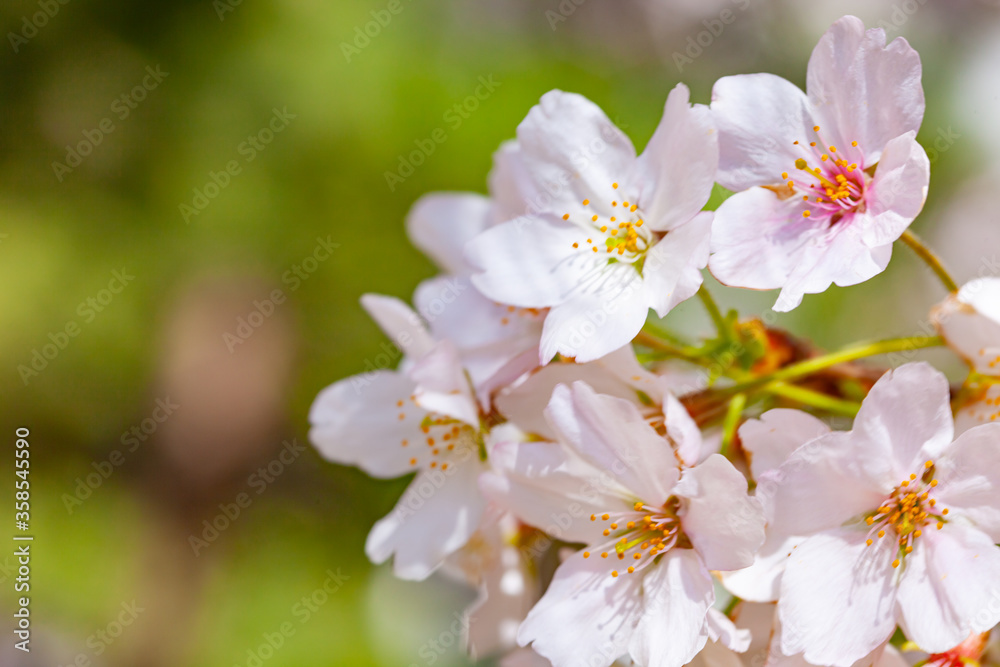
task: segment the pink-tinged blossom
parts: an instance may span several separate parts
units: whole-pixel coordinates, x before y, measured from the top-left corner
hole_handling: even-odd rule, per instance
[[[694,467],[682,467],[666,438],[649,424],[632,401],[596,394],[588,385],[557,386],[546,413],[559,442],[499,443],[493,451],[495,471],[482,476],[481,485],[485,494],[523,520],[564,541],[585,543],[587,548],[568,557],[558,569],[548,589],[522,625],[517,638],[558,667],[574,667],[581,664],[610,665],[623,654],[646,667],[680,667],[693,659],[710,639],[744,651],[749,644],[748,633],[738,631],[724,615],[712,608],[715,598],[711,570],[733,570],[750,564],[764,537],[764,518],[759,503],[748,496],[746,479],[723,457],[715,454]]]
[[[724,77],[714,85],[711,110],[720,134],[719,184],[737,193],[719,207],[713,227],[710,270],[723,284],[756,289],[782,289],[774,309],[785,312],[796,307],[804,295],[823,292],[832,284],[846,286],[862,283],[886,269],[894,244],[922,209],[928,191],[930,167],[926,153],[915,139],[925,108],[919,56],[902,37],[887,45],[883,29],[866,30],[860,19],[848,15],[835,23],[822,37],[809,60],[806,94],[787,80],[767,73]]]
[[[486,230],[466,246],[468,261],[478,269],[472,281],[490,299],[520,308],[549,309],[544,319],[539,360],[545,364],[557,354],[584,362],[595,360],[629,343],[641,329],[651,307],[661,316],[696,293],[702,282],[701,270],[707,263],[711,215],[702,211],[712,191],[718,160],[717,136],[707,107],[689,104],[689,89],[679,84],[668,96],[662,120],[644,152],[637,157],[631,141],[595,105],[581,96],[556,90],[546,94],[518,128],[518,161],[512,179],[547,195],[545,208]]]
[[[930,653],[951,649],[973,632],[984,632],[1000,621],[1000,550],[994,544],[1000,537],[1000,424],[978,426],[955,439],[947,379],[925,363],[908,364],[881,377],[864,401],[851,431],[822,433],[795,450],[779,468],[760,474],[758,488],[769,486],[769,532],[801,538],[783,561],[778,604],[783,633],[781,651],[787,655],[801,654],[812,664],[848,667],[888,641],[899,624],[909,639]],[[781,421],[772,421],[778,428],[774,438],[783,439]]]

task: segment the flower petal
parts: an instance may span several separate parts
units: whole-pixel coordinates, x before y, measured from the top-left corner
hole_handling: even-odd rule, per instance
[[[786,655],[803,654],[810,664],[848,667],[873,651],[893,634],[896,624],[896,595],[891,564],[897,543],[892,539],[880,540],[870,547],[866,545],[866,531],[862,529],[839,528],[811,537],[801,544],[788,559],[778,606],[782,629],[781,651]]]
[[[451,341],[446,340],[440,342],[422,359],[411,368],[408,374],[417,385],[414,400],[427,411],[451,417],[478,428],[479,424],[478,407],[461,364],[457,350]]]
[[[530,644],[535,651],[551,661],[554,667],[577,667],[581,665],[608,666],[625,653],[643,611],[640,593],[643,583],[641,577],[633,576],[612,577],[607,561],[597,558],[583,558],[582,552],[577,552],[560,565],[546,593],[525,619],[518,634],[518,641],[523,646]]]
[[[526,308],[542,308],[560,304],[579,291],[579,286],[601,268],[607,265],[607,259],[585,251],[586,232],[574,224],[552,216],[523,217],[491,228],[466,245],[466,258],[479,272],[472,277],[473,284],[487,297],[498,302]],[[573,248],[575,242],[581,247]]]
[[[902,615],[901,625],[909,638],[929,653],[944,652],[958,645],[972,632],[986,632],[1000,621],[1000,550],[986,534],[974,528],[950,521],[942,530],[926,530],[914,550],[907,558],[899,587],[898,602]]]
[[[746,421],[739,429],[739,435],[743,446],[750,456],[750,465],[753,478],[757,479],[766,471],[776,469],[800,446],[820,436],[830,432],[829,426],[815,417],[801,410],[785,409],[780,408],[767,411],[759,418]]]
[[[920,213],[926,200],[930,177],[930,163],[926,153],[915,138],[915,133],[910,132],[893,139],[886,145],[873,180],[870,185],[866,198],[868,220],[861,231],[864,243],[871,247],[881,246],[896,241]]]
[[[480,488],[485,496],[507,509],[521,520],[563,541],[596,544],[607,540],[603,535],[604,524],[590,521],[590,515],[612,510],[629,508],[624,489],[605,473],[593,467],[560,444],[546,442],[508,443],[497,444],[490,453],[490,458],[496,472],[485,473],[480,480]]]
[[[472,193],[432,193],[422,197],[415,202],[406,219],[406,228],[411,242],[426,255],[433,260],[442,271],[452,274],[468,274],[471,270],[464,258],[464,245],[488,227],[492,213],[492,205],[488,197]]]
[[[374,294],[366,294],[361,297],[361,305],[376,322],[386,335],[411,358],[418,359],[428,353],[435,343],[418,315],[405,303],[397,298]]]
[[[898,480],[892,475],[888,463],[878,464],[879,456],[889,458],[888,442],[879,447],[858,439],[849,433],[835,431],[811,441],[794,451],[779,468],[762,474],[758,486],[769,490],[761,495],[770,498],[768,505],[771,515],[770,529],[786,536],[807,535],[837,527],[850,519],[879,507]]]
[[[599,284],[594,291],[583,291],[562,303],[552,307],[545,319],[540,346],[540,362],[545,363],[552,359],[557,353],[583,363],[596,360],[630,343],[642,328],[649,313],[650,290],[632,266],[624,263],[614,263],[600,268]]]
[[[807,96],[797,87],[783,78],[770,74],[750,74],[724,77],[715,82],[712,93],[711,111],[719,132],[720,163],[717,181],[725,188],[739,192],[755,186],[779,184],[783,181],[781,174],[792,170],[800,154],[794,150],[796,141],[803,141],[812,135],[813,120]]]
[[[622,180],[629,172],[635,160],[635,149],[627,136],[612,123],[598,106],[581,95],[554,90],[545,94],[518,127],[517,135],[524,166],[532,181],[554,193],[549,210],[559,215],[565,213],[558,206],[568,207],[585,199],[609,202],[616,198],[612,184]]]
[[[645,503],[663,504],[673,491],[679,475],[677,463],[670,446],[645,420],[633,403],[611,396],[598,395],[586,383],[576,382],[571,387],[561,385],[555,389],[546,413],[549,422],[563,440],[598,469],[607,472]]]
[[[752,565],[738,570],[721,573],[723,585],[729,591],[742,599],[759,603],[778,601],[782,575],[788,558],[806,538],[800,537],[786,537],[770,529],[766,534],[766,538],[759,550]]]
[[[756,552],[764,542],[765,516],[759,501],[749,496],[747,480],[722,454],[713,454],[697,466],[686,469],[673,492],[685,500],[681,510],[681,520],[685,532],[710,570],[734,570],[751,565]]]
[[[669,231],[689,221],[703,209],[711,194],[718,166],[718,137],[709,107],[690,104],[690,92],[684,84],[678,84],[668,95],[663,116],[647,147],[635,163],[635,175],[638,179],[638,201],[652,229],[659,231]]]
[[[486,506],[486,501],[478,489],[478,477],[486,468],[471,457],[443,472],[434,470],[423,471],[416,476],[389,514],[374,525],[366,541],[365,552],[374,563],[382,563],[394,554],[394,573],[402,579],[421,580],[430,575],[446,557],[463,546],[477,529]]]
[[[680,667],[690,661],[707,643],[706,617],[714,601],[714,590],[711,576],[695,552],[687,549],[670,549],[643,579],[643,601],[642,616],[629,644],[629,655],[639,664],[660,667]]]
[[[885,32],[881,29],[865,30],[863,22],[854,16],[845,16],[833,24],[820,40],[813,52],[808,65],[807,88],[809,98],[816,110],[817,123],[822,126],[821,136],[840,146],[847,146],[856,140],[865,153],[865,168],[879,161],[883,149],[890,140],[909,131],[917,132],[922,122],[925,106],[919,54],[901,37],[886,46]]]
[[[693,219],[676,227],[647,252],[643,269],[644,281],[651,298],[650,305],[661,318],[666,316],[675,306],[695,295],[703,282],[701,270],[708,264],[712,223],[714,215],[711,211],[695,214]]]
[[[711,238],[712,255],[709,261],[709,270],[723,284],[754,289],[774,289],[784,286],[802,258],[805,248],[820,238],[821,230],[803,221],[801,200],[796,198],[781,199],[771,190],[755,187],[734,195],[721,204],[715,214]]]
[[[344,379],[324,389],[316,398],[310,410],[309,419],[312,426],[308,437],[326,459],[338,463],[357,466],[373,477],[390,479],[413,471],[410,461],[412,455],[403,443],[422,442],[421,421],[426,414],[409,400],[416,386],[405,374],[385,370],[381,370]]]
[[[940,483],[934,494],[939,502],[972,522],[974,526],[988,535],[996,542],[1000,542],[1000,424],[992,423],[972,428],[961,435],[949,449],[948,454],[937,462],[935,474]]]
[[[853,431],[854,436],[869,444],[863,451],[869,452],[869,467],[891,462],[887,473],[897,478],[889,483],[897,484],[912,473],[919,473],[927,460],[937,460],[952,442],[954,427],[950,404],[950,388],[945,376],[925,362],[906,364],[883,375],[873,387],[864,401],[855,421]],[[885,443],[891,446],[890,456],[883,458]]]

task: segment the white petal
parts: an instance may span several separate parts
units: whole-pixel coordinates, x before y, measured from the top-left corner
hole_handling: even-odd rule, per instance
[[[701,211],[709,199],[715,180],[718,163],[718,136],[708,107],[689,104],[690,93],[686,86],[679,84],[668,95],[663,116],[649,143],[635,165],[635,174],[640,180],[638,202],[652,228],[658,231],[672,230],[690,220]]]
[[[933,315],[935,323],[950,346],[972,364],[977,372],[992,376],[1000,375],[1000,278],[989,277],[971,281],[962,287],[957,295],[952,295],[936,309]]]
[[[582,292],[551,308],[545,320],[540,347],[540,361],[547,362],[557,353],[583,363],[596,360],[630,343],[640,331],[646,320],[650,304],[650,291],[632,265],[617,263],[600,267],[599,290]]]
[[[808,538],[788,560],[778,604],[782,628],[781,650],[786,655],[803,654],[810,664],[848,667],[874,650],[892,635],[896,624],[896,599],[891,562],[896,551],[896,542],[891,538],[879,540],[870,547],[865,544],[866,530],[840,528]]]
[[[867,225],[868,213],[855,213],[845,217],[840,223],[812,239],[798,258],[795,268],[785,283],[775,307],[776,311],[787,312],[798,306],[804,294],[821,294],[833,284],[843,287],[855,285],[866,281],[884,271],[891,257],[891,244],[872,248],[865,244],[856,229]]]
[[[914,133],[910,132],[895,138],[886,145],[873,180],[870,184],[865,198],[869,217],[862,234],[865,244],[872,247],[888,244],[897,240],[921,211],[926,200],[930,177],[930,163],[925,151],[916,141]]]
[[[758,185],[778,184],[782,182],[781,174],[792,170],[799,155],[795,150],[794,142],[805,140],[812,135],[813,121],[807,96],[791,82],[771,74],[751,74],[722,77],[713,86],[711,110],[719,132],[720,162],[717,180],[725,188],[739,192]]]
[[[888,460],[881,466],[877,465],[880,456],[888,459],[889,451],[888,442],[879,447],[843,432],[830,432],[797,449],[779,469],[762,473],[757,493],[770,498],[768,505],[771,516],[770,528],[785,536],[807,535],[839,526],[850,519],[878,507],[901,479],[893,475]]]
[[[396,477],[413,471],[409,444],[422,442],[424,437],[420,427],[426,412],[413,404],[409,399],[416,386],[405,374],[383,370],[346,378],[324,389],[317,397],[310,410],[309,419],[312,427],[308,436],[322,455],[329,460],[346,465],[355,465],[374,477],[387,478]]]
[[[682,504],[681,519],[685,532],[710,570],[734,570],[751,565],[756,552],[764,542],[765,516],[759,501],[747,495],[748,484],[742,474],[721,454],[714,454],[696,466],[685,470],[674,491],[686,501]]]
[[[686,466],[693,466],[702,460],[703,456],[708,448],[703,446],[703,440],[701,431],[693,418],[681,402],[671,394],[667,393],[664,398],[663,405],[664,420],[667,432],[667,436],[681,460]]]
[[[940,531],[933,529],[926,530],[906,560],[899,588],[898,601],[902,616],[901,625],[909,638],[929,653],[944,652],[958,645],[972,632],[985,632],[1000,622],[1000,549],[981,531],[951,521]]]
[[[520,218],[491,228],[466,245],[466,258],[479,271],[472,279],[475,286],[487,297],[498,302],[526,308],[543,308],[560,304],[581,290],[579,286],[607,265],[607,259],[586,251],[587,234],[581,227],[553,216],[535,216]],[[580,248],[573,248],[575,242]]]
[[[439,343],[422,359],[410,369],[409,376],[417,385],[415,401],[427,411],[448,416],[475,427],[479,427],[479,417],[477,405],[460,362],[457,350],[452,342],[446,340]]]
[[[651,298],[650,305],[660,317],[665,317],[675,306],[696,294],[703,281],[701,270],[708,264],[713,213],[704,211],[671,231],[648,251],[643,269],[644,280]]]
[[[954,427],[950,404],[950,391],[948,382],[944,375],[925,362],[906,364],[885,374],[873,387],[864,401],[854,424],[853,435],[871,444],[862,450],[870,453],[868,464],[872,467],[881,463],[891,463],[889,471],[897,477],[896,485],[912,473],[920,473],[926,460],[936,460],[953,441]],[[891,456],[886,460],[883,456],[885,443],[891,445]]]
[[[614,578],[610,574],[612,567],[607,561],[596,557],[585,558],[578,551],[559,567],[545,595],[527,616],[518,634],[518,641],[523,646],[530,644],[534,650],[551,661],[554,667],[578,667],[583,664],[604,667],[610,665],[625,652],[642,612],[641,595],[642,577],[624,575]]]
[[[493,166],[488,179],[490,193],[494,203],[491,224],[497,224],[522,216],[542,212],[545,205],[550,203],[551,197],[533,181],[523,162],[523,154],[516,140],[507,140],[493,155]]]
[[[946,456],[937,462],[935,472],[939,485],[933,494],[943,506],[969,520],[980,530],[986,533],[996,542],[1000,542],[1000,424],[993,423],[976,427],[963,433],[950,448]]]
[[[599,107],[580,95],[554,90],[545,94],[518,127],[517,134],[523,163],[533,182],[554,193],[550,210],[561,216],[565,211],[556,207],[589,199],[608,203],[616,198],[612,184],[621,181],[629,172],[635,160],[635,150],[627,136],[612,123]]]
[[[704,646],[707,640],[706,616],[714,601],[714,591],[711,576],[695,553],[687,549],[670,549],[643,579],[643,614],[629,645],[629,654],[639,664],[650,667],[680,667],[690,661]]]
[[[777,468],[801,445],[829,432],[830,428],[824,422],[801,410],[783,409],[774,409],[764,413],[759,419],[750,419],[739,428],[739,435],[744,449],[749,453],[751,470],[754,479],[758,479],[763,472]]]
[[[809,61],[807,83],[809,98],[816,110],[817,123],[822,126],[821,135],[838,146],[847,146],[855,140],[865,152],[866,167],[878,161],[883,148],[893,138],[910,131],[917,131],[922,123],[925,105],[919,56],[902,37],[887,46],[883,29],[865,30],[863,22],[854,16],[845,16],[832,25],[817,44]]]
[[[546,411],[547,418],[562,440],[572,446],[580,455],[619,480],[623,486],[636,494],[638,499],[646,503],[663,504],[672,493],[678,477],[677,462],[669,445],[645,420],[633,403],[618,398],[596,394],[590,387],[581,382],[575,382],[571,388],[564,385],[557,387]]]
[[[638,364],[632,346],[626,346],[596,361],[583,364],[568,362],[551,363],[539,369],[517,386],[497,397],[495,404],[502,414],[525,431],[554,441],[557,436],[544,417],[544,408],[548,403],[556,386],[560,384],[571,384],[575,381],[583,381],[600,394],[615,396],[642,405],[644,399],[640,392],[655,403],[663,401],[664,392],[660,379]],[[667,418],[668,429],[680,420]]]
[[[802,201],[797,198],[781,199],[771,190],[756,187],[734,195],[721,204],[715,214],[711,239],[712,256],[709,261],[709,270],[722,284],[755,289],[772,289],[784,286],[803,257],[807,246],[818,242],[822,232],[816,226],[802,224]]]
[[[420,318],[409,306],[399,299],[375,294],[366,294],[361,297],[361,304],[388,337],[411,358],[418,359],[431,350],[435,343]]]
[[[603,523],[589,521],[592,514],[630,509],[629,501],[623,498],[624,490],[610,476],[578,458],[561,445],[548,442],[500,443],[491,451],[490,459],[497,472],[484,474],[479,482],[483,494],[511,512],[523,521],[562,541],[595,544],[606,541]]]
[[[750,647],[752,636],[749,630],[737,627],[725,614],[713,607],[709,609],[706,619],[707,623],[707,630],[712,643],[717,642],[734,651],[741,652],[746,652]]]
[[[488,227],[492,206],[488,197],[472,193],[432,193],[422,197],[413,205],[406,219],[406,226],[411,242],[435,262],[443,272],[454,274],[468,274],[471,270],[464,259],[464,244]]]
[[[759,603],[776,601],[779,596],[782,575],[788,558],[806,538],[800,537],[786,537],[772,530],[767,532],[765,541],[758,552],[752,565],[743,569],[722,573],[722,581],[726,589],[741,599]]]
[[[486,468],[471,457],[442,472],[437,470],[424,470],[415,477],[390,514],[377,522],[369,534],[365,545],[366,554],[374,563],[382,563],[394,554],[394,573],[402,579],[421,580],[430,575],[446,557],[463,546],[479,525],[487,503],[478,490],[478,476]]]

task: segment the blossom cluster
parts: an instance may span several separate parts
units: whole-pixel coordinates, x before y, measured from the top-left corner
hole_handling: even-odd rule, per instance
[[[981,659],[990,630],[1000,622],[1000,375],[1000,279],[984,278],[958,288],[931,251],[908,229],[925,204],[931,164],[916,138],[924,112],[920,57],[907,42],[846,16],[825,32],[809,60],[806,92],[773,74],[733,75],[715,83],[710,106],[693,104],[683,83],[668,93],[661,123],[642,152],[587,98],[556,90],[546,93],[495,155],[488,194],[432,193],[416,202],[406,222],[410,238],[442,271],[416,288],[412,307],[397,298],[366,294],[361,304],[403,354],[400,365],[344,379],[321,391],[310,413],[312,441],[323,456],[380,478],[414,476],[393,510],[372,527],[366,555],[404,579],[421,580],[438,571],[478,586],[480,597],[469,611],[468,651],[475,657],[496,657],[502,665],[679,667],[686,664],[739,665],[748,651],[763,652],[765,665],[906,665],[901,652],[917,651],[932,664],[960,664]],[[951,294],[931,311],[940,335],[856,344],[829,355],[763,322],[720,311],[702,284],[704,269],[728,287],[780,290],[774,310],[791,311],[807,295],[864,282],[886,269],[896,240],[913,248],[940,276]],[[970,365],[968,379],[954,390],[941,372],[920,361],[884,371],[855,363],[862,357],[937,345],[948,345]],[[715,337],[688,343],[662,328],[672,308],[698,295],[718,328]],[[712,368],[707,386],[693,385],[689,377],[696,368]],[[713,211],[706,210],[714,193],[732,193]]]

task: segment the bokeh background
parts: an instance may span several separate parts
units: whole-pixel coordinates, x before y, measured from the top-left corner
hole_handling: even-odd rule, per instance
[[[559,87],[595,99],[641,148],[653,132],[668,90],[682,80],[707,104],[713,81],[727,74],[770,71],[803,85],[809,52],[827,26],[845,12],[908,39],[922,55],[928,108],[920,138],[934,161],[927,211],[914,227],[940,249],[959,279],[996,271],[1000,252],[995,183],[1000,170],[1000,6],[977,0],[847,0],[831,3],[784,0],[363,0],[181,0],[161,4],[124,0],[6,0],[0,9],[0,319],[0,422],[6,454],[0,458],[5,517],[12,522],[14,429],[31,429],[33,653],[17,653],[5,628],[0,665],[346,665],[359,666],[464,665],[453,616],[473,595],[455,583],[402,584],[363,558],[367,528],[390,508],[407,480],[381,482],[323,461],[306,444],[308,407],[321,387],[376,364],[385,340],[357,304],[368,290],[406,298],[435,269],[406,240],[402,221],[413,201],[428,190],[484,190],[492,153],[545,91]],[[860,287],[832,290],[774,321],[831,348],[861,338],[919,334],[929,306],[944,293],[901,247],[888,272]],[[391,189],[386,177],[439,127],[447,139]],[[717,288],[720,301],[749,315],[765,314],[774,296]],[[13,610],[13,556],[0,549],[0,599]],[[463,116],[449,110],[475,92],[482,78],[499,84]],[[696,330],[704,325],[697,309],[683,306],[668,319],[671,326]],[[260,324],[239,331],[240,317]]]

